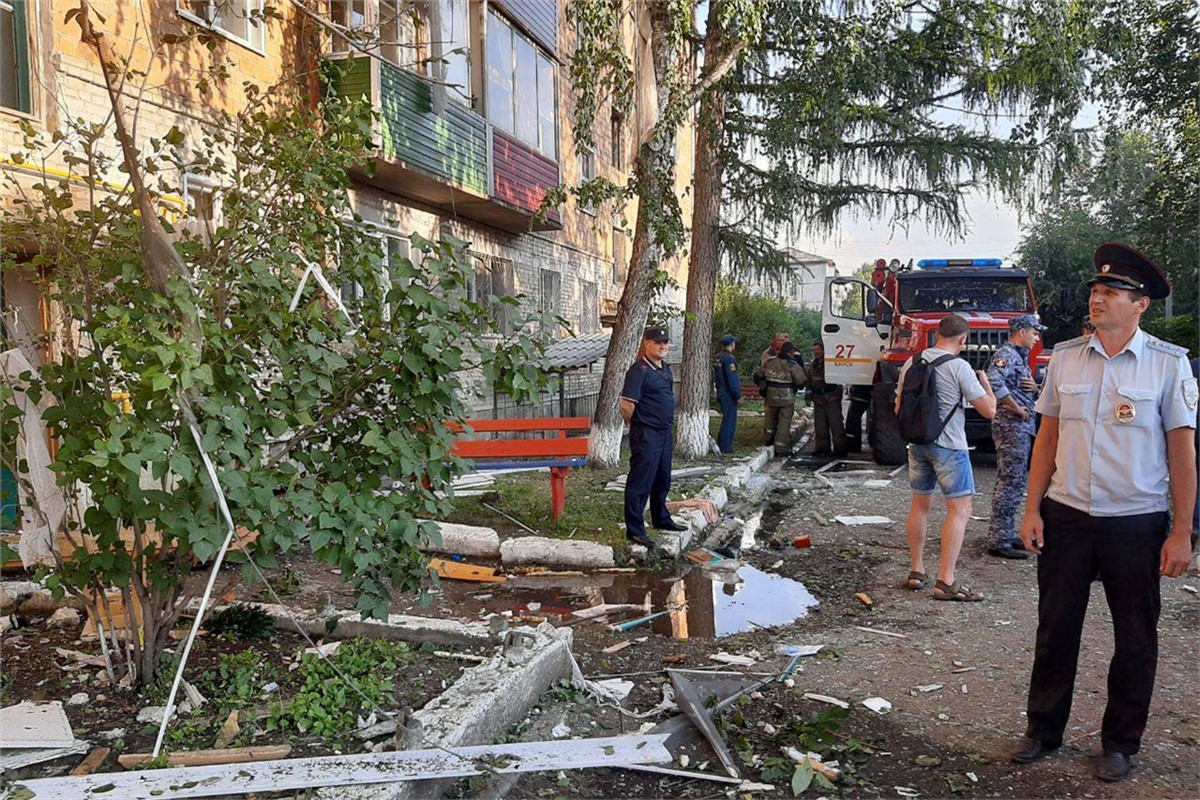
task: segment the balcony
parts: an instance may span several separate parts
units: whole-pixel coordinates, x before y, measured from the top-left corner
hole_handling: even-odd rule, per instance
[[[346,69],[334,90],[343,96],[367,96],[380,114],[375,137],[379,145],[372,175],[362,170],[354,179],[393,194],[400,195],[452,214],[518,234],[532,230],[556,230],[562,228],[557,211],[543,221],[535,221],[536,212],[547,190],[559,182],[559,165],[501,132],[494,131],[488,121],[459,103],[448,99],[435,103],[434,87],[416,74],[363,55],[351,55],[341,59]]]

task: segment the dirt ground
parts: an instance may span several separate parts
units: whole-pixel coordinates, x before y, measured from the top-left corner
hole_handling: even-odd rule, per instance
[[[863,488],[860,476],[820,483],[809,464],[775,462],[760,543],[770,534],[788,545],[776,550],[766,545],[746,555],[746,563],[802,582],[820,601],[819,609],[790,625],[719,638],[672,639],[670,625],[647,626],[622,634],[595,624],[575,624],[575,653],[586,676],[629,675],[636,685],[625,706],[644,711],[659,701],[667,664],[684,669],[712,668],[709,656],[719,651],[753,656],[758,662],[749,672],[776,672],[789,661],[773,654],[775,644],[824,644],[825,652],[802,661],[792,689],[775,682],[722,718],[726,739],[746,778],[774,784],[780,796],[791,796],[788,780],[770,777],[783,748],[810,741],[830,706],[802,698],[805,692],[833,696],[852,704],[842,720],[825,720],[827,750],[849,767],[835,793],[845,796],[900,796],[897,786],[925,797],[977,797],[1194,798],[1200,796],[1200,693],[1197,689],[1195,651],[1200,598],[1183,587],[1200,587],[1196,574],[1164,582],[1158,679],[1148,730],[1131,779],[1111,786],[1092,777],[1090,756],[1097,752],[1108,658],[1111,654],[1111,622],[1098,584],[1092,598],[1066,746],[1050,758],[1023,768],[1007,762],[1007,750],[1025,728],[1024,707],[1036,625],[1036,561],[1008,561],[985,555],[986,519],[972,519],[959,564],[960,580],[986,595],[984,603],[936,603],[929,593],[898,588],[909,570],[903,523],[910,498],[903,472],[885,488]],[[513,797],[715,797],[729,789],[721,784],[623,771],[596,771],[538,775],[522,781]],[[511,736],[527,740],[549,738],[555,725],[567,724],[573,736],[596,736],[636,730],[640,724],[562,689],[552,694]],[[537,612],[551,617],[582,598],[569,586],[554,590],[444,588],[451,594],[434,602],[445,610],[475,604],[480,615],[506,607],[519,613],[536,597],[543,605]],[[978,455],[975,464],[978,487],[974,515],[988,518],[995,465],[991,455]],[[836,515],[887,515],[893,524],[849,527],[833,521]],[[703,745],[687,751],[690,769],[720,770],[712,753]],[[935,506],[926,560],[930,573],[938,566],[937,531],[944,512]],[[873,696],[889,700],[893,709],[882,717],[860,704]],[[809,534],[812,548],[793,548],[793,537]],[[636,644],[607,655],[602,650],[625,639]],[[854,596],[864,592],[874,602],[869,608]],[[856,626],[900,634],[903,638],[865,631]]]

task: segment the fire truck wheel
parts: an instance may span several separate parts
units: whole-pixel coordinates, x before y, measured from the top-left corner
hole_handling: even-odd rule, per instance
[[[897,465],[905,463],[907,459],[907,445],[899,433],[898,419],[894,411],[895,399],[895,383],[881,383],[874,386],[870,430],[872,453],[875,462],[882,465]]]

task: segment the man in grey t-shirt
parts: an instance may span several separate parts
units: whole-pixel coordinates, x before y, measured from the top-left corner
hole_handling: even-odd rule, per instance
[[[955,358],[934,368],[938,393],[939,419],[950,418],[933,445],[909,445],[909,478],[913,496],[906,527],[911,559],[911,572],[904,586],[913,590],[923,589],[929,584],[922,559],[928,520],[935,490],[940,489],[947,502],[947,516],[941,530],[941,558],[933,595],[937,600],[982,601],[983,596],[966,588],[955,580],[955,568],[972,507],[974,483],[965,430],[965,415],[961,408],[964,400],[988,420],[994,417],[996,400],[985,373],[973,371],[965,359]],[[949,315],[939,322],[936,343],[918,357],[930,362],[947,355],[957,356],[965,346],[969,331],[969,324],[961,316]],[[901,370],[898,383],[901,388],[912,362],[911,358]],[[896,414],[900,413],[902,393],[897,391]]]

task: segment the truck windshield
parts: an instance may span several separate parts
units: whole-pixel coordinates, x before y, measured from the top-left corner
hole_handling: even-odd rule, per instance
[[[905,313],[962,311],[1006,312],[1033,312],[1025,278],[1000,278],[993,276],[956,276],[933,278],[923,276],[918,280],[901,281],[899,310]]]

